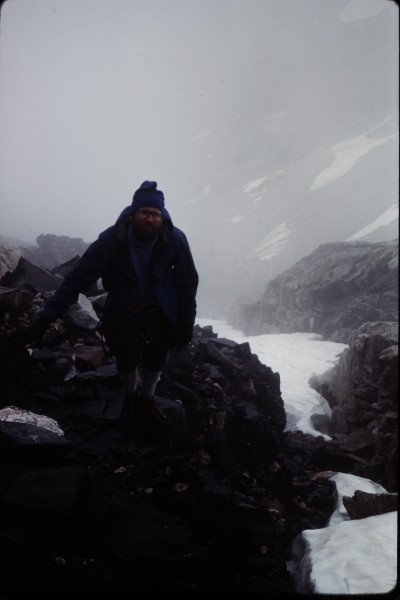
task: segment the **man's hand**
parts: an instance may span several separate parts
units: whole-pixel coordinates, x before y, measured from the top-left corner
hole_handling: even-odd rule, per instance
[[[184,327],[177,329],[174,339],[174,346],[178,352],[183,349],[192,341],[193,331],[193,327],[192,326],[188,327]]]

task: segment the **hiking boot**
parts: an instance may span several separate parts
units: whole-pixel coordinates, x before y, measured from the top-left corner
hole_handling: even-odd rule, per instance
[[[154,441],[163,442],[170,429],[170,424],[165,414],[157,405],[154,398],[148,399],[141,398],[137,393],[126,393],[124,398],[119,422],[120,428],[124,431],[134,433],[139,436],[149,436]]]
[[[169,424],[168,420],[165,414],[157,405],[154,398],[148,399],[141,399],[142,406],[144,410],[144,414],[147,421],[150,425],[154,426],[158,429],[162,431],[168,428]]]

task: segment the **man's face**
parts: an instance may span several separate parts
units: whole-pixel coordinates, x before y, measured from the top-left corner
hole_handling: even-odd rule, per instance
[[[136,211],[132,216],[132,225],[135,236],[142,241],[150,241],[156,237],[161,231],[163,223],[163,216],[160,210],[152,207],[143,207]]]

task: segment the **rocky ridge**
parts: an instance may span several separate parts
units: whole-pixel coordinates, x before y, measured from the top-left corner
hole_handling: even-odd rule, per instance
[[[350,333],[367,321],[398,321],[398,240],[390,242],[342,242],[322,244],[316,250],[268,283],[264,293],[257,303],[240,306],[232,312],[229,323],[251,335],[266,333],[315,332],[332,341],[348,343]]]
[[[339,438],[330,440],[285,430],[286,416],[280,390],[280,376],[258,360],[248,345],[217,337],[210,328],[196,328],[191,346],[179,353],[172,353],[159,383],[157,401],[171,421],[167,437],[133,425],[129,430],[120,425],[118,417],[122,401],[121,384],[112,358],[108,355],[97,330],[92,327],[92,307],[89,321],[74,310],[48,328],[43,348],[12,346],[13,335],[31,323],[52,291],[38,292],[41,279],[35,269],[25,269],[23,288],[3,288],[5,294],[30,293],[29,305],[0,305],[0,371],[2,392],[0,406],[0,552],[3,568],[2,589],[9,593],[55,592],[116,595],[129,593],[164,594],[188,593],[203,594],[293,593],[296,587],[287,565],[292,557],[292,542],[302,530],[325,527],[332,512],[336,488],[329,478],[336,470],[366,476],[377,471],[356,450],[350,451]],[[91,298],[91,304],[101,319],[102,295]],[[393,510],[381,501],[379,511]],[[85,314],[86,301],[80,307]]]

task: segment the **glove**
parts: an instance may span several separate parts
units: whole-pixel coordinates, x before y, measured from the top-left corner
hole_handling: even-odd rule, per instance
[[[193,331],[193,327],[191,326],[189,327],[184,327],[177,330],[175,335],[174,342],[175,347],[178,352],[183,349],[192,341]]]

